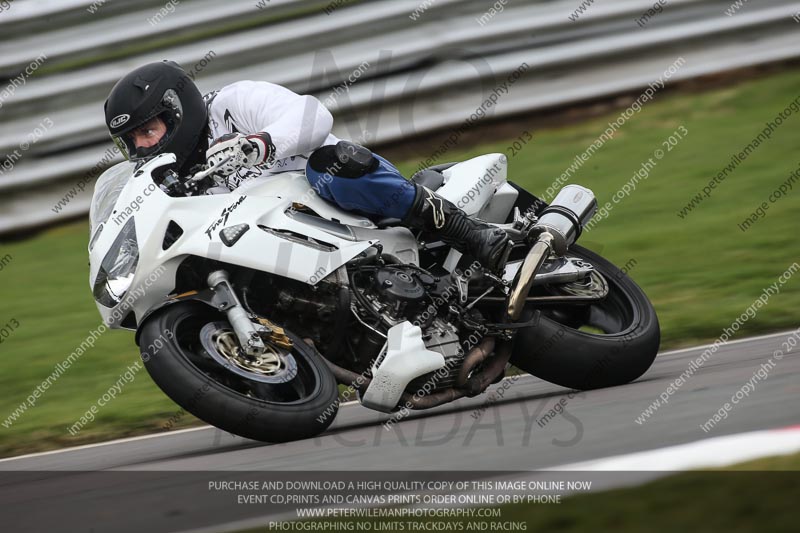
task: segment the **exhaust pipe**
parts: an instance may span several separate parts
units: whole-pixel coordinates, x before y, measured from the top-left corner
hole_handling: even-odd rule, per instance
[[[475,347],[471,349],[465,357],[455,381],[456,387],[462,388],[466,385],[472,371],[490,355],[494,349],[495,341],[495,337],[486,337]]]
[[[597,201],[592,191],[579,185],[572,184],[564,187],[549,206],[544,210],[535,228],[538,228],[551,234],[553,238],[553,249],[557,255],[563,255],[567,250],[579,237],[583,228],[595,214],[597,207]]]
[[[552,203],[544,211],[532,231],[540,231],[539,236],[529,252],[520,270],[520,276],[509,297],[506,311],[511,321],[517,321],[521,315],[534,278],[542,265],[552,252],[562,256],[579,237],[583,228],[595,214],[597,207],[597,201],[591,190],[578,185],[568,185],[561,190]]]

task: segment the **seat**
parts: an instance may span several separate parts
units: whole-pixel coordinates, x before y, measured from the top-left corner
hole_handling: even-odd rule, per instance
[[[440,172],[430,169],[424,169],[414,174],[411,178],[411,181],[421,186],[423,186],[433,191],[435,191],[443,185],[444,181],[444,175]]]
[[[412,181],[418,184],[426,187],[434,191],[441,187],[444,182],[444,178],[443,171],[455,165],[455,162],[449,162],[428,167],[417,172],[411,177]]]

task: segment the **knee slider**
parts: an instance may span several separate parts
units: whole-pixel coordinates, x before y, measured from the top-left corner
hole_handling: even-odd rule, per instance
[[[370,150],[365,147],[346,141],[341,141],[334,146],[323,146],[313,152],[309,158],[309,165],[318,172],[325,172],[339,177],[350,178],[358,178],[377,169],[379,162]]]

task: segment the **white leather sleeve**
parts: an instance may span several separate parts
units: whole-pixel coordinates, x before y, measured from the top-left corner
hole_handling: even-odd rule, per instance
[[[281,86],[263,81],[241,81],[228,85],[220,90],[211,103],[209,120],[213,138],[228,132],[238,132],[246,135],[264,131],[269,133],[276,148],[275,160],[297,155],[306,155],[327,142],[333,123],[333,117],[320,101],[313,96],[301,95]]]

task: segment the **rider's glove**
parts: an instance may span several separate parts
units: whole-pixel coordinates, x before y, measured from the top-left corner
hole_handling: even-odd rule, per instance
[[[252,144],[256,151],[253,165],[257,166],[262,165],[270,165],[274,163],[276,148],[272,141],[271,136],[265,132],[259,132],[255,134],[247,135],[247,140]]]
[[[241,168],[246,168],[273,163],[275,148],[268,133],[262,132],[244,137],[241,133],[231,133],[223,135],[215,140],[206,152],[206,159],[209,164],[217,166],[226,158],[231,157],[224,165],[220,166],[218,172],[223,175],[229,175]]]

